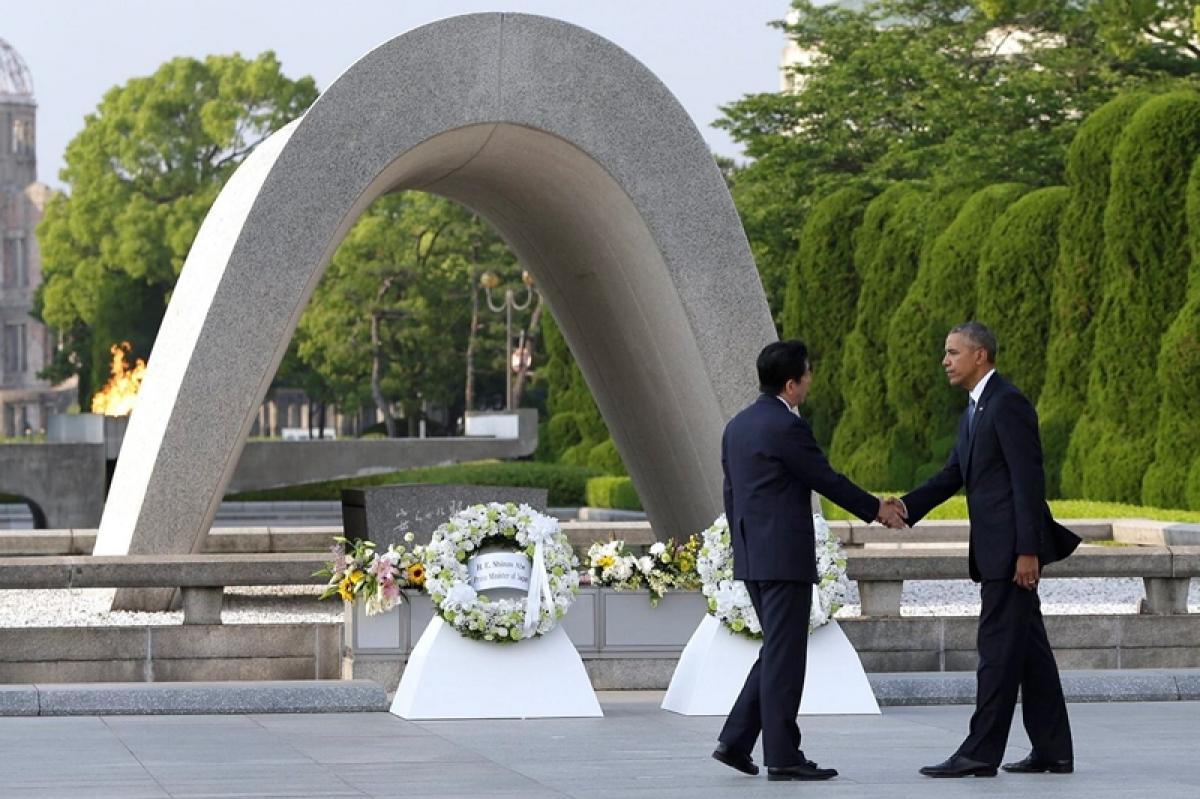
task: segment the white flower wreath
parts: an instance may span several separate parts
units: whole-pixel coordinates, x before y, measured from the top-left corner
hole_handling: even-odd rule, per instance
[[[579,587],[578,561],[557,520],[524,505],[490,503],[468,507],[454,515],[434,532],[423,553],[426,570],[425,590],[431,595],[434,612],[465,636],[486,641],[513,642],[550,632],[572,604]],[[540,601],[537,622],[526,625],[527,599],[503,598],[492,600],[476,591],[470,583],[467,562],[469,557],[482,548],[492,546],[508,547],[522,552],[529,557],[537,573],[537,551],[540,547],[546,578],[546,601]]]
[[[723,513],[702,535],[703,540],[697,565],[703,583],[702,590],[708,601],[709,612],[733,632],[754,639],[761,639],[761,626],[744,584],[733,578],[733,555],[728,523]],[[818,573],[820,581],[816,586],[809,624],[810,632],[829,622],[845,601],[849,584],[846,574],[846,557],[838,538],[832,534],[823,516],[814,513],[813,519]]]

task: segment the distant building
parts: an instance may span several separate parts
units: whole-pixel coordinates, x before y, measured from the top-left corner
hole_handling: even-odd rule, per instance
[[[36,111],[31,74],[18,53],[0,38],[0,435],[9,437],[44,432],[49,414],[63,411],[77,399],[74,380],[57,387],[36,376],[52,358],[56,346],[48,329],[30,316],[35,290],[43,278],[35,231],[52,191],[36,179]]]

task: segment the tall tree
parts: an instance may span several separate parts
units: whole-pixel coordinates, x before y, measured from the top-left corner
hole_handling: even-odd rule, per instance
[[[896,300],[916,276],[923,236],[924,212],[929,200],[922,186],[903,182],[889,187],[866,207],[854,257],[863,283],[853,315],[854,326],[845,340],[838,384],[846,406],[833,435],[831,451],[832,461],[856,482],[877,489],[890,488],[888,431],[895,426],[895,419],[886,399],[885,371],[888,326],[896,307]]]
[[[861,281],[855,265],[855,234],[861,222],[869,196],[856,188],[844,188],[817,202],[808,218],[800,239],[796,265],[789,275],[784,309],[782,334],[784,338],[802,338],[808,346],[815,369],[820,371],[820,379],[815,382],[805,406],[805,414],[810,417],[816,439],[823,445],[828,446],[843,406],[839,377],[842,358],[842,345],[848,330],[847,320],[853,318]]]
[[[1035,187],[1063,183],[1063,155],[1080,121],[1122,89],[1183,77],[1195,82],[1200,66],[1186,46],[1149,45],[1143,15],[1103,15],[1101,6],[1129,5],[1129,0],[870,0],[853,6],[795,0],[793,21],[777,23],[798,46],[816,57],[794,68],[795,92],[751,94],[724,107],[720,124],[742,145],[752,162],[738,173],[733,192],[775,313],[780,313],[787,270],[812,202],[838,188],[918,178],[979,185],[1016,180]],[[1178,14],[1152,12],[1152,30],[1167,36]],[[1135,45],[1131,51],[1116,45],[1123,37]],[[1182,9],[1183,0],[1167,0],[1164,5]],[[1155,0],[1134,0],[1144,7]]]
[[[1157,380],[1160,393],[1158,420],[1154,446],[1154,459],[1143,480],[1143,499],[1146,504],[1161,507],[1200,509],[1200,414],[1200,158],[1193,165],[1187,189],[1187,220],[1191,255],[1187,299],[1166,331],[1158,357]]]
[[[1112,152],[1129,118],[1148,98],[1143,92],[1120,95],[1092,114],[1081,126],[1070,147],[1067,159],[1067,183],[1070,193],[1060,230],[1058,263],[1053,271],[1045,387],[1037,401],[1045,463],[1047,496],[1080,496],[1082,478],[1079,469],[1064,470],[1069,439],[1086,401],[1088,370],[1095,336],[1094,319],[1100,300],[1100,277],[1104,251],[1103,217],[1109,194]]]
[[[1003,373],[1035,404],[1041,393],[1045,375],[1047,338],[1049,333],[1051,276],[1057,259],[1059,226],[1070,191],[1064,187],[1047,187],[1027,194],[1012,204],[993,225],[980,254],[977,317],[993,329],[1001,345]]]
[[[147,357],[171,291],[200,224],[228,177],[260,141],[305,111],[317,95],[312,78],[290,79],[283,75],[274,53],[266,52],[251,61],[238,55],[172,59],[150,76],[135,78],[108,91],[66,150],[61,178],[68,190],[52,199],[38,232],[45,279],[36,297],[35,314],[62,334],[65,344],[45,374],[54,381],[78,374],[82,406],[107,377],[107,352],[112,343],[129,340],[135,357]]]
[[[356,223],[335,254],[298,326],[298,355],[327,381],[343,406],[352,407],[369,402],[382,412],[388,436],[397,435],[393,406],[408,420],[408,435],[414,435],[426,403],[459,409],[464,396],[464,365],[470,331],[474,267],[468,257],[475,244],[485,261],[507,278],[519,273],[514,259],[496,233],[471,212],[441,197],[415,192],[386,195],[374,203]],[[479,345],[489,342],[488,375],[504,367],[503,333],[496,337],[494,320]]]
[[[1200,154],[1200,94],[1188,91],[1160,95],[1141,105],[1125,127],[1113,155],[1112,183],[1104,218],[1105,252],[1102,280],[1102,300],[1096,321],[1096,338],[1091,364],[1086,408],[1072,435],[1067,459],[1081,464],[1083,494],[1086,498],[1135,503],[1142,500],[1142,481],[1153,456],[1160,396],[1154,355],[1160,351],[1163,335],[1184,300],[1189,260],[1185,213],[1188,176],[1195,158]]]

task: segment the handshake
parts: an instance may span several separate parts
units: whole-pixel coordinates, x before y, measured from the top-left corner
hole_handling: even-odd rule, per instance
[[[880,502],[878,514],[875,520],[892,529],[904,529],[908,528],[907,519],[907,510],[903,502],[898,497],[884,497]]]

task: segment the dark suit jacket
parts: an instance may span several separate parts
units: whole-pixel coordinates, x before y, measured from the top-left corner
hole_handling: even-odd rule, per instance
[[[764,394],[733,418],[725,428],[722,443],[725,513],[730,527],[736,579],[817,582],[810,492],[815,490],[867,522],[874,520],[879,508],[878,500],[832,469],[817,444],[808,423],[794,414],[775,396]]]
[[[977,406],[973,434],[968,435],[967,413],[961,418],[957,442],[944,468],[920,487],[903,497],[911,526],[965,485],[970,523],[970,575],[975,581],[1013,578],[1017,554],[1036,554],[1043,565],[1066,557],[1078,546],[1080,538],[1053,520],[1045,500],[1044,473],[1036,409],[1018,389],[995,372],[989,380]]]

